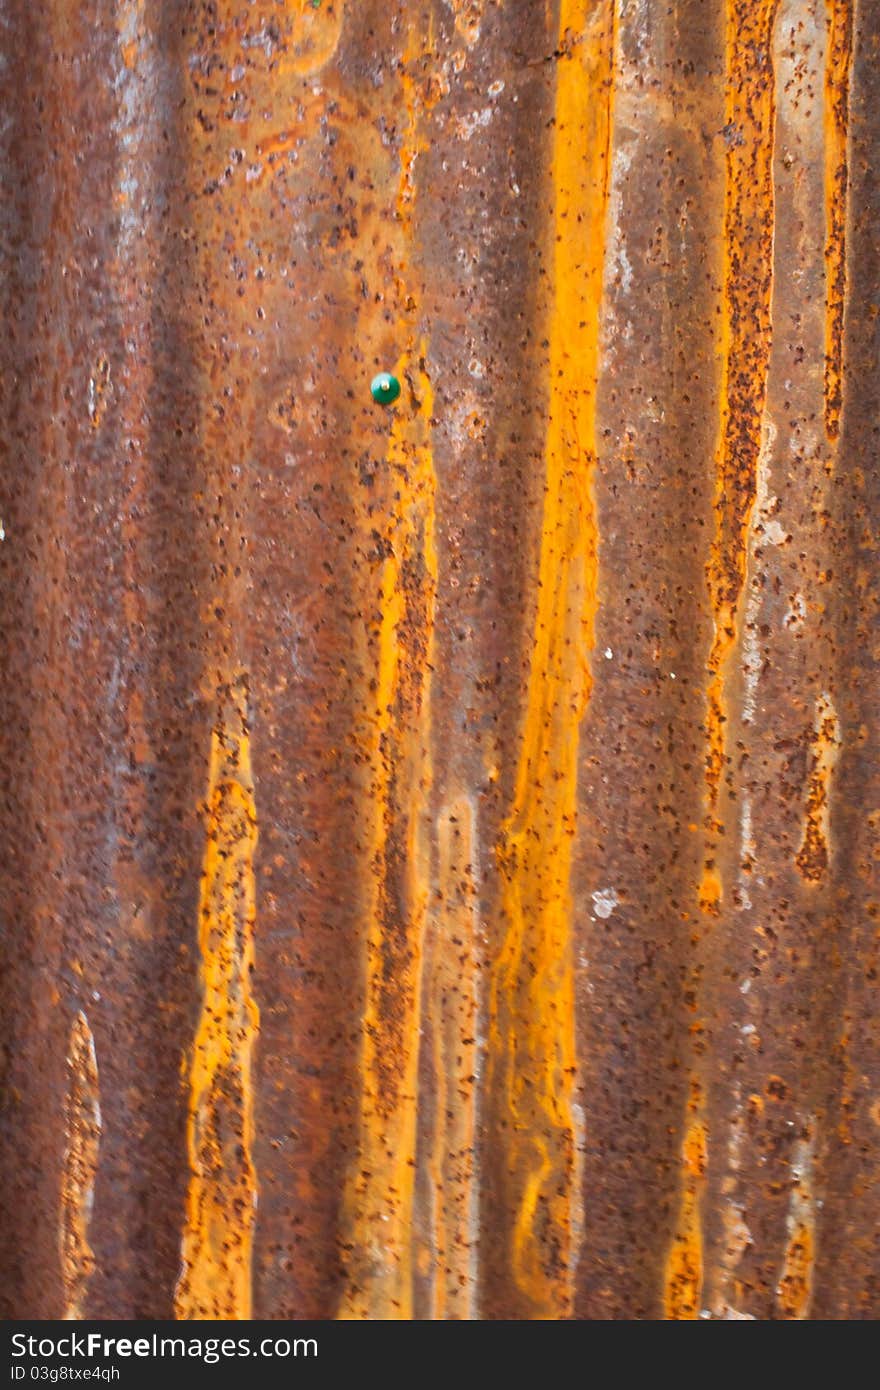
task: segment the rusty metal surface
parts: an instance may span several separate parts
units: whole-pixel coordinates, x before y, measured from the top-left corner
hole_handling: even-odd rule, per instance
[[[880,1316],[880,1063],[878,1027],[878,221],[880,8],[867,0],[50,0],[0,3],[0,237],[4,324],[0,370],[2,1097],[0,1310],[12,1317],[869,1318]],[[375,405],[369,381],[381,369],[400,376],[400,400]]]

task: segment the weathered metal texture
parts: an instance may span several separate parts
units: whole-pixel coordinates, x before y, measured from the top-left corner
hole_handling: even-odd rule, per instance
[[[2,807],[2,1311],[16,1317],[874,1317],[880,1315],[880,1060],[877,1016],[878,620],[877,520],[880,9],[870,0],[115,0],[2,0],[2,109]],[[369,380],[383,368],[402,379],[396,406],[375,406]]]

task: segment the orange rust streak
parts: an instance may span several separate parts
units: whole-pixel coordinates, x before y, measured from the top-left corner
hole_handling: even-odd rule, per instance
[[[828,32],[824,85],[825,101],[825,152],[826,294],[824,395],[826,433],[831,442],[839,437],[842,403],[843,361],[843,323],[846,289],[846,219],[849,175],[848,160],[849,92],[853,37],[853,0],[826,0]]]
[[[817,700],[815,722],[811,739],[810,760],[803,840],[796,861],[804,880],[814,884],[820,882],[826,875],[830,859],[830,787],[839,748],[839,731],[835,710],[828,695],[823,695]]]
[[[778,1300],[780,1309],[784,1317],[790,1319],[805,1319],[808,1313],[812,1290],[812,1276],[814,1260],[814,1235],[811,1226],[802,1223],[797,1225],[786,1248],[783,1271],[778,1288]]]
[[[85,1014],[79,1012],[72,1023],[67,1061],[69,1081],[65,1105],[66,1146],[62,1174],[59,1243],[66,1319],[82,1319],[88,1285],[95,1263],[88,1236],[101,1133],[98,1072],[93,1039]]]
[[[679,1219],[666,1265],[664,1302],[665,1318],[672,1320],[698,1319],[703,1285],[703,1246],[700,1205],[705,1179],[707,1156],[707,1131],[702,1115],[702,1091],[695,1078],[691,1084],[691,1094],[688,1107],[691,1117],[682,1146],[683,1185]]]
[[[203,1003],[192,1055],[187,1141],[190,1171],[180,1279],[175,1294],[175,1313],[178,1319],[247,1319],[251,1312],[251,1257],[257,1181],[251,1157],[253,1137],[253,1104],[251,1056],[259,1020],[250,985],[254,961],[255,890],[254,863],[257,829],[248,733],[245,679],[237,676],[212,737],[207,805],[207,838],[200,892],[199,931],[203,987]]]
[[[407,1319],[412,1316],[413,1222],[422,965],[429,877],[424,811],[433,774],[430,752],[430,693],[438,564],[435,533],[435,477],[431,439],[433,393],[426,366],[426,345],[417,330],[417,307],[410,263],[415,162],[424,145],[420,132],[421,92],[409,69],[418,55],[418,32],[412,23],[400,79],[407,126],[400,154],[400,181],[396,201],[397,245],[395,280],[407,342],[395,369],[404,391],[393,413],[385,464],[384,519],[370,507],[364,520],[371,547],[383,553],[376,620],[369,637],[376,651],[366,746],[372,774],[367,807],[371,835],[370,880],[367,892],[366,965],[359,1156],[347,1193],[348,1282],[338,1314],[343,1319]]]
[[[435,480],[429,432],[434,401],[428,377],[421,371],[415,380],[414,409],[395,413],[385,464],[395,484],[395,501],[387,526],[380,587],[371,761],[374,769],[369,802],[373,820],[362,1067],[363,1087],[359,1167],[349,1193],[352,1276],[339,1316],[359,1318],[409,1318],[412,1314],[411,1224],[414,1181],[421,959],[427,901],[428,867],[420,817],[431,778],[427,725],[437,569],[434,533]],[[397,365],[397,374],[406,375],[409,353]]]
[[[788,1236],[780,1278],[777,1285],[777,1303],[783,1318],[796,1320],[808,1318],[812,1298],[816,1245],[815,1202],[813,1188],[813,1160],[815,1145],[815,1116],[807,1129],[805,1137],[796,1145],[792,1167],[792,1186],[787,1224]]]
[[[715,532],[706,574],[714,624],[714,637],[708,661],[706,790],[708,843],[700,899],[704,911],[717,912],[721,897],[721,882],[714,862],[717,837],[723,829],[718,818],[718,800],[726,754],[725,725],[727,718],[724,688],[726,663],[737,639],[737,611],[746,575],[748,530],[755,501],[771,343],[774,207],[773,168],[775,105],[771,42],[778,0],[726,0],[726,187],[721,356],[722,362],[721,421],[715,467]]]
[[[489,1023],[490,1068],[510,1119],[503,1142],[514,1218],[511,1255],[513,1277],[536,1316],[564,1316],[571,1308],[571,1232],[574,1135],[572,1109],[575,1045],[569,877],[576,812],[579,729],[589,698],[597,587],[597,533],[593,487],[596,446],[595,407],[613,96],[615,6],[605,0],[562,0],[559,45],[570,45],[570,56],[558,64],[552,176],[555,199],[554,298],[550,319],[550,388],[545,491],[535,625],[521,747],[512,808],[503,827],[499,847],[505,936],[492,977]]]
[[[475,1234],[473,1227],[475,1188],[474,1164],[477,1006],[475,881],[473,867],[475,848],[471,802],[461,797],[445,808],[438,821],[437,904],[426,1015],[433,1043],[433,1071],[436,1099],[431,1171],[434,1181],[436,1212],[434,1246],[433,1319],[466,1319],[473,1317]]]

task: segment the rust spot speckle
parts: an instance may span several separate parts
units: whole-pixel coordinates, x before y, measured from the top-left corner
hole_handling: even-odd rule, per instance
[[[825,111],[826,331],[824,381],[825,406],[825,426],[829,440],[836,441],[839,435],[843,401],[843,362],[844,340],[843,326],[847,281],[846,231],[849,187],[849,112],[853,32],[853,5],[851,0],[826,0],[828,26],[826,62],[824,80]]]

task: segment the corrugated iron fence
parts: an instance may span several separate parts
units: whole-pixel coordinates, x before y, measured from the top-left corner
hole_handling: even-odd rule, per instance
[[[0,4],[2,520],[2,1218],[0,1304],[9,1317],[875,1317],[880,1315],[880,1063],[878,1025],[878,425],[880,8],[871,0],[5,0]],[[374,404],[369,381],[381,369],[401,379],[395,405]]]

